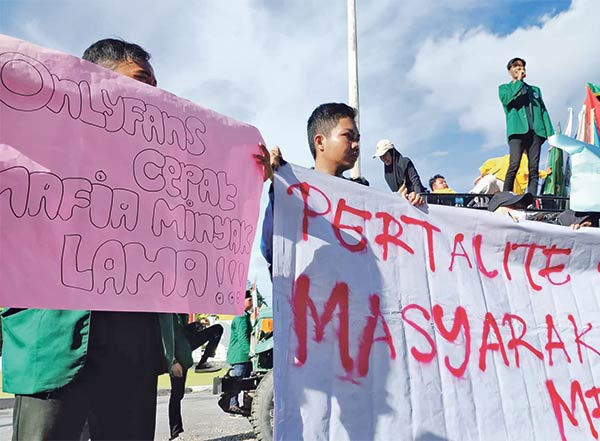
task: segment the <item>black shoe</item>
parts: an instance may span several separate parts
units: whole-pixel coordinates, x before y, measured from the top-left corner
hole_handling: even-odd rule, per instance
[[[239,406],[230,406],[228,412],[232,414],[245,416],[249,416],[250,414],[247,409],[240,408]]]
[[[231,397],[224,393],[218,401],[218,406],[225,412],[229,413],[230,409],[230,401]]]
[[[195,370],[196,373],[209,372],[214,372],[218,371],[222,368],[214,364],[207,362],[197,363]]]
[[[171,441],[179,437],[179,434],[183,433],[183,430],[181,430],[177,432],[173,434],[172,433],[169,439]]]

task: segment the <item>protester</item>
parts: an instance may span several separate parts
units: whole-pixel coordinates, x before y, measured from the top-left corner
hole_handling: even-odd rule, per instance
[[[170,368],[173,357],[173,332],[171,314],[25,309],[10,308],[2,312],[3,345],[2,360],[3,391],[16,394],[13,416],[13,440],[78,440],[87,418],[91,439],[114,440],[153,439],[155,431],[157,376]],[[148,53],[138,45],[114,39],[105,39],[92,44],[84,53],[82,58],[155,87],[156,81]]]
[[[346,179],[342,174],[353,167],[359,155],[359,143],[360,135],[355,122],[356,110],[342,103],[327,103],[319,106],[313,111],[307,122],[307,131],[309,147],[315,162],[314,170],[319,172]],[[266,209],[263,223],[261,241],[261,251],[267,262],[270,274],[272,275],[273,214],[273,189],[272,184],[269,190],[269,203]],[[277,170],[285,162],[278,147],[269,152],[264,145],[260,145],[261,153],[254,155],[257,163],[262,166],[265,180],[273,177],[273,170]],[[370,185],[366,179],[361,177],[351,180],[364,185]]]
[[[169,402],[169,414],[170,440],[177,438],[184,430],[181,412],[181,401],[185,393],[185,383],[187,375],[187,370],[193,365],[192,352],[192,348],[189,341],[186,337],[184,331],[187,318],[187,314],[172,314],[175,334],[175,348],[173,364],[170,375],[170,380],[171,386]]]
[[[388,185],[393,192],[399,192],[405,196],[411,204],[417,206],[422,205],[424,201],[420,194],[427,191],[421,182],[419,175],[411,160],[396,150],[394,144],[388,139],[382,139],[377,143],[375,153],[372,159],[379,158],[384,164],[384,176]]]
[[[449,187],[444,177],[444,176],[437,174],[429,179],[429,186],[433,193],[444,194],[453,194],[457,193]]]
[[[250,312],[252,308],[252,294],[250,288],[246,292],[244,306],[244,312],[241,316],[237,316],[232,320],[230,337],[227,354],[227,363],[231,365],[230,376],[244,378],[249,377],[252,371],[252,364],[250,360],[250,338],[252,330],[252,326],[250,318]],[[248,414],[249,410],[242,407],[238,400],[239,391],[228,394],[224,394],[220,399],[218,403],[221,408],[226,412],[237,414]]]
[[[509,159],[510,155],[503,155],[505,156],[491,158],[485,161],[480,168],[480,175],[474,181],[474,187],[468,192],[475,194],[494,194],[504,190],[504,183],[509,165]],[[528,160],[526,155],[522,155],[521,160],[514,182],[512,191],[518,194],[522,194],[526,192],[529,180],[529,173]],[[553,172],[549,167],[544,170],[538,170],[538,174],[539,178],[544,179]]]
[[[223,328],[220,324],[204,327],[199,322],[187,323],[188,314],[173,314],[173,322],[175,333],[175,355],[170,377],[171,389],[169,403],[169,414],[170,440],[176,439],[184,431],[181,413],[181,402],[185,393],[185,385],[188,369],[193,365],[192,352],[205,343],[206,347],[201,358],[196,367],[196,372],[213,372],[219,370],[219,367],[209,364],[207,360],[214,356],[223,332]]]
[[[557,218],[557,224],[565,226],[570,226],[571,229],[577,230],[583,227],[598,227],[598,213],[588,213],[576,212],[570,209],[566,209],[566,210],[559,214]]]
[[[527,191],[536,196],[538,184],[538,170],[541,146],[548,137],[552,135],[554,131],[539,88],[528,84],[523,81],[526,77],[525,60],[517,57],[510,60],[507,65],[508,72],[512,79],[510,83],[499,85],[499,97],[505,111],[510,158],[504,187],[512,190],[523,152],[527,156],[529,163],[529,173]]]
[[[360,134],[355,122],[356,110],[344,103],[326,103],[318,106],[309,117],[307,124],[307,134],[310,151],[315,161],[314,170],[320,172],[345,179],[343,173],[353,167],[359,155],[359,146]],[[410,187],[401,184],[393,191],[399,191],[412,205],[419,206],[425,203],[419,192],[426,192],[410,159],[404,158],[394,148],[392,143],[388,141],[389,145],[382,155],[392,148],[396,153],[394,157],[396,161],[389,169],[399,173],[401,168],[405,170],[411,169]],[[273,186],[269,190],[269,203],[265,211],[261,240],[261,251],[267,262],[269,271],[272,277],[273,211]],[[278,147],[269,152],[264,145],[260,145],[261,154],[254,154],[257,163],[263,167],[264,180],[272,179],[274,170],[285,163]],[[361,177],[351,180],[366,185],[370,185],[366,179]],[[400,176],[394,173],[393,179],[390,173],[390,179],[399,180]],[[415,181],[412,170],[416,176]]]

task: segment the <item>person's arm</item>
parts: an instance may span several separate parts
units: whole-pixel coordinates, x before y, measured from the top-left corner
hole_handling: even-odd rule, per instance
[[[231,340],[234,340],[236,337],[237,339],[237,334],[238,322],[237,317],[234,317],[231,324],[230,330]]]
[[[188,314],[182,314],[172,313],[173,319],[174,350],[171,365],[171,375],[178,377],[182,376],[188,368],[193,365],[192,350],[190,339],[194,337],[187,334],[190,328],[194,328],[195,324],[188,327],[187,323],[188,319]]]
[[[420,194],[413,191],[413,192],[408,193],[406,189],[406,187],[404,187],[404,191],[401,193],[402,197],[403,197],[408,200],[411,205],[416,206],[420,206],[424,204],[425,202],[423,198]]]
[[[172,314],[173,318],[174,340],[174,353],[173,358],[169,372],[171,376],[181,378],[183,375],[183,368],[177,359],[178,353],[183,348],[181,348],[177,338],[179,333],[182,332],[182,326],[181,317],[176,313]]]
[[[407,174],[409,192],[423,193],[427,191],[421,182],[421,181],[417,171],[411,160],[408,163],[406,174]]]
[[[244,317],[243,324],[240,328],[239,339],[240,339],[241,347],[243,351],[246,355],[250,353],[250,339],[252,330],[252,326],[250,321],[249,317]]]
[[[420,194],[426,192],[425,188],[422,184],[419,177],[418,173],[411,160],[410,159],[407,166],[405,182],[408,184],[405,188],[404,192],[400,193],[414,206],[420,206],[424,204],[424,200]]]
[[[263,181],[269,179],[273,180],[273,172],[274,168],[272,162],[270,153],[266,147],[263,143],[259,143],[258,145],[260,152],[259,154],[253,154],[256,163],[262,168],[263,174]]]
[[[273,227],[274,205],[273,206],[274,198],[274,189],[273,184],[271,184],[268,191],[269,201],[264,213],[260,243],[260,251],[266,261],[271,278],[272,278],[273,246]]]
[[[506,106],[519,97],[523,92],[523,88],[525,87],[525,83],[519,79],[515,81],[507,84],[503,84],[499,86],[499,98],[503,105]]]

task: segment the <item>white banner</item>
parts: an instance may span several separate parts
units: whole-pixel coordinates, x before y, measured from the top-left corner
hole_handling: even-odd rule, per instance
[[[352,182],[293,166],[282,167],[275,182],[274,257],[275,347],[275,440],[342,440],[577,440],[598,438],[600,411],[600,232],[592,228],[573,231],[569,228],[527,221],[515,223],[506,216],[462,208],[430,206],[422,210],[412,207],[397,195],[374,190]]]

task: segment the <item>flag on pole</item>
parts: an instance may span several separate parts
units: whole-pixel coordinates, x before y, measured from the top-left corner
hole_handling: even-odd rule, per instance
[[[589,140],[589,144],[595,145],[600,147],[600,141],[598,131],[598,126],[596,123],[596,110],[591,108],[590,117]]]
[[[591,83],[587,83],[585,105],[586,110],[585,127],[585,141],[586,143],[599,146],[599,140],[598,127],[600,127],[600,86],[597,86]]]
[[[586,115],[586,105],[584,104],[578,114],[578,124],[576,136],[576,139],[580,141],[584,141],[585,137]]]
[[[250,314],[250,318],[253,330],[256,324],[258,316],[258,299],[256,285],[256,277],[250,286],[249,281],[248,283],[249,287],[247,287],[251,293],[252,307],[252,311]],[[250,342],[250,354],[254,354],[255,349],[258,342],[257,340],[257,336],[256,332],[252,332]]]
[[[569,155],[567,152],[563,152],[563,164],[564,176],[563,180],[565,188],[565,194],[567,197],[570,193],[571,164]],[[573,135],[573,117],[574,115],[572,107],[568,107],[568,120],[567,125],[563,133],[567,136],[572,137]]]
[[[567,125],[563,133],[567,136],[571,137],[572,136],[573,118],[573,108],[569,106],[568,111],[568,120]]]
[[[547,176],[544,182],[542,190],[542,195],[553,195],[563,197],[567,195],[565,183],[565,179],[563,155],[563,151],[551,145],[547,160],[547,167],[551,168],[552,170],[551,174]],[[561,133],[560,123],[556,132]]]
[[[253,307],[251,317],[253,325],[256,321],[258,317],[259,313],[259,304],[257,291],[256,284],[256,280],[255,278],[251,286],[252,299],[252,303]]]

